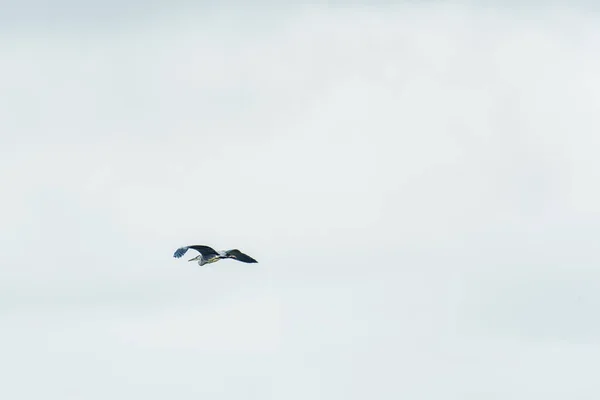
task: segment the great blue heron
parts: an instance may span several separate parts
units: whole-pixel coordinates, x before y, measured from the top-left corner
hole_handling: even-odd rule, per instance
[[[174,258],[181,258],[189,249],[193,249],[201,253],[188,261],[197,261],[200,266],[218,261],[221,259],[229,258],[248,263],[257,263],[257,261],[251,257],[243,253],[237,249],[217,251],[208,246],[202,245],[193,245],[189,246],[185,246],[177,249],[174,254]]]

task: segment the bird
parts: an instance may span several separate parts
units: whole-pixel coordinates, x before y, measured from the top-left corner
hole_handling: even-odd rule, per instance
[[[184,246],[177,249],[174,254],[174,258],[181,258],[189,249],[193,249],[199,252],[200,254],[193,258],[187,261],[197,261],[200,267],[206,264],[217,262],[222,259],[230,258],[239,261],[246,263],[257,263],[258,261],[237,249],[217,251],[211,247],[204,245],[192,245],[188,246]]]

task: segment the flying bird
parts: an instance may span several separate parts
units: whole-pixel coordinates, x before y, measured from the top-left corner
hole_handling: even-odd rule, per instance
[[[236,249],[217,251],[208,246],[202,245],[192,245],[178,248],[174,254],[174,258],[181,258],[189,249],[193,249],[201,253],[188,261],[197,261],[200,266],[218,261],[222,259],[230,258],[236,260],[246,263],[258,263],[255,259],[247,255]]]

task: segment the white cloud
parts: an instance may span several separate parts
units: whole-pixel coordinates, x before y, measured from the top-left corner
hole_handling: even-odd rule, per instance
[[[130,317],[110,328],[109,333],[122,343],[134,348],[159,349],[195,350],[210,354],[260,354],[267,355],[275,353],[280,347],[281,325],[281,310],[277,299],[269,296],[256,297],[248,296],[248,298],[222,301],[208,308],[176,309],[167,309],[158,314],[140,318]]]

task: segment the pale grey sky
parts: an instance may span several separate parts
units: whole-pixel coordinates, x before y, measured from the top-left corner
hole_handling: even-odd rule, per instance
[[[61,1],[63,24],[53,24],[49,14],[35,27],[25,8],[12,8],[13,22],[3,28],[5,40],[0,41],[0,232],[0,397],[10,399],[131,399],[363,399],[598,399],[600,388],[596,372],[600,366],[600,272],[597,239],[600,232],[600,164],[598,160],[600,92],[600,24],[592,9],[561,7],[519,9],[440,4],[363,7],[293,6],[258,10],[192,7],[181,1],[170,8],[159,2],[151,13],[119,14],[119,23],[101,16],[86,23],[90,9]],[[171,257],[176,247],[195,243],[243,249],[260,261],[255,266],[225,261],[203,268]]]

